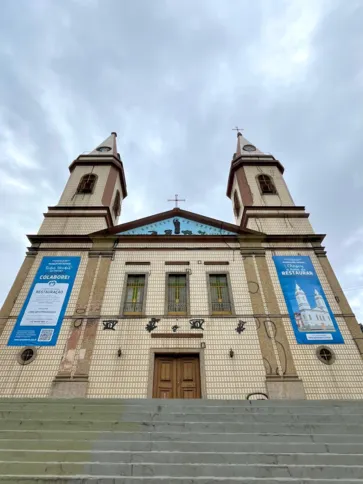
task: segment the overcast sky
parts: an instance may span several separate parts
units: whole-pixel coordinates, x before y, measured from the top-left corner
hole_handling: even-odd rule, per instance
[[[285,176],[296,204],[305,205],[316,232],[327,233],[326,245],[330,259],[357,315],[363,323],[363,135],[363,0],[18,0],[1,0],[0,24],[0,200],[2,211],[0,238],[2,265],[0,273],[0,300],[5,297],[22,262],[28,242],[24,234],[37,232],[48,205],[56,204],[68,177],[68,164],[82,152],[91,150],[113,131],[117,131],[119,148],[125,167],[129,195],[124,203],[121,222],[173,208],[166,200],[176,193],[187,199],[184,209],[232,222],[233,216],[230,201],[225,195],[229,165],[236,143],[234,125],[243,126],[245,136],[262,150],[271,153],[285,165]]]

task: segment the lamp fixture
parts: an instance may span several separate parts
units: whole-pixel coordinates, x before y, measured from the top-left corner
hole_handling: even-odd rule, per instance
[[[119,358],[120,356],[121,358],[122,352],[121,348],[119,348],[117,353]]]
[[[232,359],[234,357],[234,353],[233,349],[230,349],[229,354],[229,355]]]

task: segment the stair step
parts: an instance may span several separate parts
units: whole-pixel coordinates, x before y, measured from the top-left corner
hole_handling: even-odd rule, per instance
[[[0,449],[0,461],[8,463],[15,462],[53,463],[60,462],[91,464],[99,463],[108,464],[138,463],[143,464],[183,464],[187,465],[194,464],[204,465],[209,464],[239,464],[244,465],[263,464],[311,466],[359,466],[362,462],[363,454],[357,454],[343,455],[330,453],[279,453],[273,452],[269,453],[253,452],[210,452],[200,451],[196,452],[150,451],[146,452],[128,451],[109,451],[89,450],[85,451],[70,449],[66,451]]]
[[[136,452],[156,451],[185,452],[248,452],[271,453],[317,453],[321,454],[325,453],[338,454],[363,454],[363,444],[351,443],[347,444],[341,443],[336,444],[330,443],[316,443],[310,442],[306,443],[286,442],[288,443],[266,442],[200,442],[176,441],[139,441],[105,440],[39,440],[21,438],[17,440],[11,439],[7,439],[0,440],[0,450],[6,450],[10,449],[19,450],[24,450],[67,451],[71,450],[82,451],[113,451]]]
[[[191,442],[222,443],[227,442],[232,443],[236,442],[275,443],[288,443],[292,442],[299,443],[326,443],[363,444],[363,434],[313,434],[305,433],[303,434],[296,432],[290,434],[278,432],[274,433],[264,432],[236,432],[230,433],[226,432],[222,433],[210,432],[148,432],[122,431],[64,430],[39,429],[37,430],[13,429],[0,431],[0,439],[7,439],[11,438],[36,440],[43,441],[52,438],[58,440],[70,440],[74,441],[83,440],[87,440],[95,442],[102,441],[109,441],[107,442],[120,441],[169,441],[170,443],[184,441]]]
[[[55,430],[73,429],[78,431],[80,430],[117,431],[139,432],[143,430],[147,431],[194,432],[203,432],[220,433],[224,432],[233,433],[247,432],[254,433],[272,432],[289,434],[293,433],[308,434],[363,434],[363,425],[359,424],[353,425],[338,421],[331,423],[264,423],[218,422],[219,421],[210,422],[188,421],[187,422],[157,421],[124,422],[115,420],[100,419],[96,420],[64,420],[53,418],[55,419],[14,419],[0,420],[0,430],[6,429],[13,430],[18,429],[37,430],[39,431],[44,429]]]
[[[339,479],[281,478],[283,479],[263,478],[244,478],[242,482],[239,478],[198,477],[186,478],[182,478],[166,476],[144,477],[118,477],[92,476],[86,475],[67,478],[55,475],[46,477],[38,475],[33,477],[14,475],[7,475],[5,476],[0,476],[0,482],[14,482],[17,484],[35,484],[46,483],[67,484],[83,484],[87,483],[106,484],[195,484],[242,484],[280,484],[361,484],[362,479],[350,479],[342,481]]]
[[[101,415],[107,412],[107,415],[115,413],[148,413],[152,415],[156,413],[169,415],[178,413],[199,414],[212,414],[217,413],[249,415],[253,414],[262,415],[345,415],[355,415],[359,416],[363,415],[363,407],[356,404],[342,407],[337,405],[325,406],[313,406],[309,405],[303,406],[275,406],[271,405],[257,406],[253,404],[247,405],[238,405],[238,401],[231,405],[224,405],[218,402],[213,405],[196,405],[192,403],[188,405],[182,404],[177,405],[155,404],[135,404],[133,405],[120,403],[116,403],[105,405],[101,403],[93,403],[91,399],[90,404],[84,403],[74,403],[71,399],[68,404],[50,401],[41,403],[34,402],[22,403],[16,402],[0,403],[0,415],[4,412],[47,412],[51,411],[55,414],[66,414],[79,412],[84,414],[88,413]]]
[[[43,475],[55,475],[68,477],[84,475],[97,475],[107,477],[131,476],[136,477],[164,476],[177,477],[217,477],[278,478],[283,478],[346,479],[361,479],[363,475],[363,465],[348,466],[342,465],[286,465],[264,464],[181,464],[135,463],[130,464],[124,463],[99,463],[45,462],[21,461],[13,462],[0,461],[0,469],[1,475],[18,475],[22,476]]]
[[[56,415],[57,420],[66,421],[86,422],[93,420],[139,423],[146,423],[167,422],[180,423],[191,422],[206,423],[210,422],[248,424],[249,423],[271,423],[272,416],[268,414],[249,413],[227,413],[223,412],[215,413],[205,413],[137,412],[123,412],[121,408],[117,411],[113,410],[110,412],[95,412],[72,410],[62,410],[62,412],[55,412],[53,408],[49,408],[43,411],[15,410],[13,409],[0,412],[0,427],[3,427],[3,420],[17,421],[30,420],[53,420]],[[273,414],[273,423],[276,424],[304,424],[308,425],[317,424],[337,424],[337,415],[285,414]],[[339,423],[343,423],[349,425],[363,425],[363,413],[361,414],[339,415]]]

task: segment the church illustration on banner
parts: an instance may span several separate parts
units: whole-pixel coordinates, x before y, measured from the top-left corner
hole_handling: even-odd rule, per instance
[[[334,325],[330,316],[329,311],[323,298],[315,288],[314,295],[316,304],[316,308],[311,308],[305,293],[296,282],[295,294],[296,300],[299,308],[299,312],[294,313],[297,326],[300,331],[309,331],[313,330],[318,331],[327,331],[325,330],[333,331],[335,330]]]

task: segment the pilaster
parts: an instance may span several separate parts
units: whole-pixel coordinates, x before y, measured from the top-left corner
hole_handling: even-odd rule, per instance
[[[362,359],[363,359],[363,334],[344,293],[334,272],[326,255],[321,252],[318,255],[321,266],[326,276],[334,294],[337,302],[340,308],[347,327],[356,345]]]
[[[36,251],[27,254],[12,286],[4,303],[0,311],[0,337],[1,335],[13,308],[20,291],[22,288],[35,260],[37,253]]]

